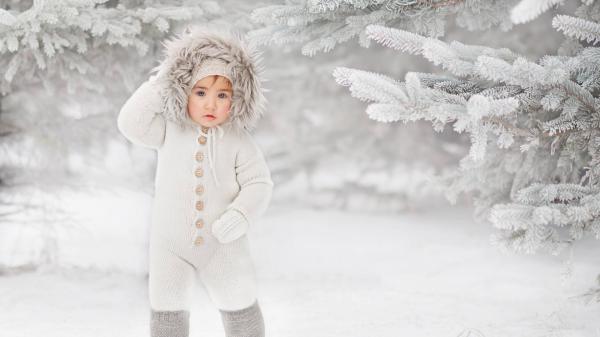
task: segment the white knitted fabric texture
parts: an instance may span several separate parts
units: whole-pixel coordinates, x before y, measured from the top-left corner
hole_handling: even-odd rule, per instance
[[[248,241],[245,236],[243,238],[221,246],[201,270],[174,253],[161,247],[155,247],[150,250],[149,299],[151,308],[155,310],[170,311],[191,309],[194,282],[201,282],[213,304],[221,310],[238,310],[248,307],[258,298],[258,290],[254,266],[250,252]]]
[[[231,79],[230,70],[227,65],[224,61],[218,59],[210,58],[201,63],[194,71],[192,78],[191,85],[192,86],[198,81],[202,79],[207,76],[213,75],[217,75],[225,77],[232,83],[234,82]]]
[[[228,209],[236,210],[252,225],[266,209],[270,201],[273,185],[263,154],[246,130],[234,130],[232,126],[224,127],[224,136],[215,138],[216,161],[213,165],[220,184],[217,188],[206,159],[207,147],[200,127],[183,129],[162,117],[159,91],[156,84],[151,80],[142,84],[124,104],[118,118],[118,127],[122,134],[134,144],[156,149],[158,154],[150,235],[150,297],[153,310],[185,310],[189,308],[188,291],[193,278],[189,275],[198,274],[218,307],[234,310],[250,305],[255,296],[254,274],[246,234],[227,244],[220,243],[212,233],[212,224]],[[204,223],[199,228],[197,222]]]
[[[242,213],[234,209],[230,209],[223,214],[219,219],[213,223],[212,230],[214,236],[222,243],[228,243],[240,237],[246,233],[248,228],[248,222],[245,218]]]

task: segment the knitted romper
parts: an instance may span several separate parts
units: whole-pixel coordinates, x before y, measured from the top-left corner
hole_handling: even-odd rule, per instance
[[[248,315],[260,316],[257,299],[256,279],[246,234],[228,243],[220,243],[211,232],[213,223],[227,212],[239,212],[241,221],[247,221],[250,227],[266,209],[270,200],[273,184],[263,154],[247,131],[262,114],[262,96],[256,75],[256,69],[246,69],[254,64],[240,40],[195,31],[189,32],[167,44],[167,58],[158,68],[158,74],[142,84],[126,102],[119,113],[118,126],[121,133],[132,143],[157,150],[158,154],[151,222],[149,253],[149,297],[152,315],[151,328],[152,336],[187,337],[191,294],[195,280],[201,281],[214,305],[221,311],[227,336],[262,336],[262,317],[250,319]],[[232,111],[228,120],[219,126],[208,128],[192,122],[187,113],[187,96],[195,74],[208,59],[217,58],[232,67],[231,75],[233,87]],[[240,55],[246,59],[239,60]]]

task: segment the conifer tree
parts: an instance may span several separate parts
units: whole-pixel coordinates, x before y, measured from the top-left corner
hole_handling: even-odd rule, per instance
[[[455,15],[456,24],[470,30],[481,30],[497,26],[503,30],[509,30],[513,25],[509,18],[509,12],[516,0],[471,1],[467,0],[295,0],[288,4],[266,6],[253,11],[252,16],[255,21],[265,24],[263,28],[254,31],[249,35],[256,41],[263,44],[279,44],[302,43],[302,54],[312,56],[319,52],[328,52],[341,43],[357,37],[361,46],[368,47],[370,42],[365,30],[368,25],[376,24],[407,29],[417,33],[433,37],[443,36],[445,32],[445,21],[448,16]]]
[[[453,173],[440,178],[450,202],[463,192],[474,192],[477,219],[490,221],[498,230],[493,238],[501,247],[527,253],[544,250],[556,255],[586,235],[600,240],[600,50],[600,1],[584,0],[573,15],[555,15],[551,25],[567,37],[555,55],[546,55],[535,62],[508,49],[442,41],[441,23],[448,12],[455,12],[457,23],[465,27],[490,28],[485,22],[499,24],[501,28],[531,20],[563,1],[549,0],[523,0],[518,3],[507,1],[377,1],[313,1],[292,6],[266,7],[255,12],[255,18],[267,25],[253,36],[264,43],[288,43],[301,40],[303,54],[313,55],[315,51],[326,51],[348,38],[359,34],[363,46],[372,41],[401,52],[422,56],[443,70],[444,74],[408,72],[402,81],[380,74],[340,66],[332,73],[339,84],[348,88],[352,96],[368,103],[366,111],[370,118],[382,122],[429,120],[435,130],[442,131],[447,125],[458,133],[468,133],[471,142],[468,154]],[[405,18],[390,10],[399,6],[416,14]],[[418,21],[414,27],[404,23]]]
[[[0,0],[0,88],[2,103],[2,128],[14,130],[13,137],[5,138],[0,147],[4,153],[4,174],[14,170],[19,171],[19,181],[37,183],[41,186],[49,183],[69,185],[67,180],[74,178],[70,157],[79,153],[95,153],[94,160],[102,160],[106,147],[115,136],[114,119],[118,110],[117,105],[145,78],[158,59],[162,41],[177,27],[193,20],[209,20],[220,16],[220,7],[214,2],[197,3],[185,0],[161,0],[145,1],[143,7],[138,0],[38,0],[28,1]],[[16,149],[32,160],[26,165],[23,159],[9,160],[8,154]]]
[[[33,266],[54,262],[57,249],[55,238],[57,232],[72,230],[80,225],[68,212],[69,205],[62,204],[55,198],[63,191],[110,190],[109,186],[123,186],[133,180],[137,183],[147,180],[152,173],[149,167],[138,165],[131,168],[137,172],[132,176],[123,170],[107,169],[112,153],[123,147],[117,144],[118,133],[115,122],[120,106],[136,87],[144,80],[162,55],[162,41],[185,24],[210,21],[222,15],[220,6],[213,1],[169,0],[0,0],[0,221],[12,224],[4,227],[2,235],[13,233],[23,227],[26,233],[32,233],[35,242],[19,248],[26,252],[27,261],[11,261],[11,256],[4,256],[0,265],[24,264]]]

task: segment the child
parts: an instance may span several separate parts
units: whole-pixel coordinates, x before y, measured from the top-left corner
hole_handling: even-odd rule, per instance
[[[189,335],[190,295],[196,277],[202,282],[211,300],[219,310],[227,337],[264,337],[264,323],[257,299],[257,286],[246,231],[266,209],[270,201],[273,184],[263,155],[248,132],[262,115],[265,101],[258,76],[256,53],[240,39],[229,35],[192,30],[166,44],[166,58],[156,69],[157,73],[139,87],[122,107],[118,119],[118,129],[132,143],[156,149],[158,154],[149,249],[149,294],[151,318],[150,328],[152,337],[183,337]]]

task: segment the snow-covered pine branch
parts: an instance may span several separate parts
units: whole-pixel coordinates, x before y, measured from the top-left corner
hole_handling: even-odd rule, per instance
[[[515,203],[503,204],[498,204],[493,207],[490,214],[490,219],[494,226],[501,230],[493,239],[503,247],[527,253],[533,253],[543,248],[553,254],[559,253],[566,245],[582,238],[587,235],[600,240],[600,189],[576,184],[546,184],[536,183],[519,191],[516,198]]]
[[[425,37],[403,30],[377,25],[366,26],[367,37],[385,46],[398,50],[421,55],[436,65],[440,65],[445,69],[457,76],[467,76],[472,74],[477,66],[476,62],[482,55],[496,58],[502,61],[512,61],[520,56],[505,48],[496,49],[485,46],[470,46],[454,41],[449,44],[434,38]]]
[[[540,15],[545,12],[552,7],[558,5],[562,5],[564,2],[564,0],[521,0],[511,11],[510,16],[513,23],[518,24],[524,23],[532,20],[536,18]]]
[[[479,56],[475,65],[475,70],[477,77],[497,82],[516,85],[525,88],[532,86],[545,86],[556,85],[564,82],[568,77],[568,73],[563,65],[557,64],[549,66],[545,66],[534,63],[520,57],[511,64],[503,60],[487,56]]]
[[[553,20],[552,24],[555,29],[562,32],[567,36],[576,38],[594,44],[600,42],[600,24],[583,19],[565,15],[557,15]]]
[[[361,45],[367,47],[371,41],[366,37],[365,27],[374,24],[400,28],[431,37],[443,36],[445,29],[445,18],[449,15],[456,14],[457,24],[471,30],[479,30],[497,26],[506,29],[511,27],[508,12],[511,6],[517,0],[476,2],[460,0],[341,0],[333,1],[307,0],[305,1],[295,1],[287,5],[266,6],[253,11],[252,16],[253,20],[264,25],[264,27],[250,32],[249,37],[258,43],[266,45],[302,44],[301,50],[304,55],[312,56],[319,52],[327,52],[333,49],[339,44],[356,37]]]
[[[450,200],[460,192],[478,191],[475,202],[480,219],[487,219],[500,229],[496,242],[519,251],[532,252],[545,248],[554,253],[590,232],[598,239],[600,224],[600,97],[600,48],[578,44],[575,39],[563,48],[561,55],[547,55],[534,62],[505,48],[497,49],[484,46],[471,46],[456,42],[450,43],[404,30],[380,25],[368,25],[365,31],[368,38],[392,49],[422,56],[448,72],[451,76],[407,72],[404,83],[379,74],[340,67],[333,72],[336,82],[349,88],[352,96],[369,103],[365,112],[374,120],[385,122],[426,120],[431,122],[435,130],[441,131],[445,124],[451,123],[455,132],[467,132],[471,141],[469,152],[461,161],[458,172],[443,179]],[[559,15],[553,20],[553,26],[567,35],[594,44],[600,40],[598,16],[600,5],[597,1],[580,7],[577,11],[583,18]],[[519,18],[533,17],[559,2],[545,1],[537,3],[523,1],[519,10],[532,7]]]
[[[137,8],[127,8],[122,3],[113,8],[104,6],[105,0],[90,0],[74,1],[64,0],[50,1],[40,0],[33,2],[31,8],[0,10],[0,69],[2,69],[2,92],[8,92],[16,74],[19,73],[21,80],[31,80],[44,75],[39,71],[58,72],[62,78],[67,78],[72,71],[87,75],[97,69],[97,64],[91,64],[89,53],[97,53],[100,58],[110,58],[110,53],[99,53],[103,48],[109,49],[119,46],[124,48],[133,47],[140,56],[145,55],[151,45],[155,44],[154,40],[169,31],[171,23],[209,17],[218,12],[218,6],[212,2],[192,7],[186,7],[156,3],[155,7]],[[156,33],[145,33],[146,30],[154,30]]]
[[[472,95],[468,100],[459,95],[450,94],[442,90],[438,90],[421,86],[417,73],[407,73],[405,82],[398,82],[388,77],[378,74],[347,68],[337,68],[334,72],[334,77],[339,84],[349,87],[352,96],[367,102],[373,102],[367,107],[366,112],[371,119],[382,122],[410,121],[423,120],[431,121],[434,125],[436,130],[441,131],[446,123],[454,121],[454,130],[460,133],[465,131],[471,134],[474,144],[471,148],[471,158],[476,162],[482,159],[485,152],[484,140],[486,135],[478,129],[480,123],[487,129],[503,135],[499,141],[502,147],[507,147],[512,144],[513,134],[521,136],[530,136],[529,132],[512,125],[510,114],[518,108],[518,101],[513,98],[507,98],[495,99],[480,95]],[[508,116],[509,120],[503,120],[504,116]]]

